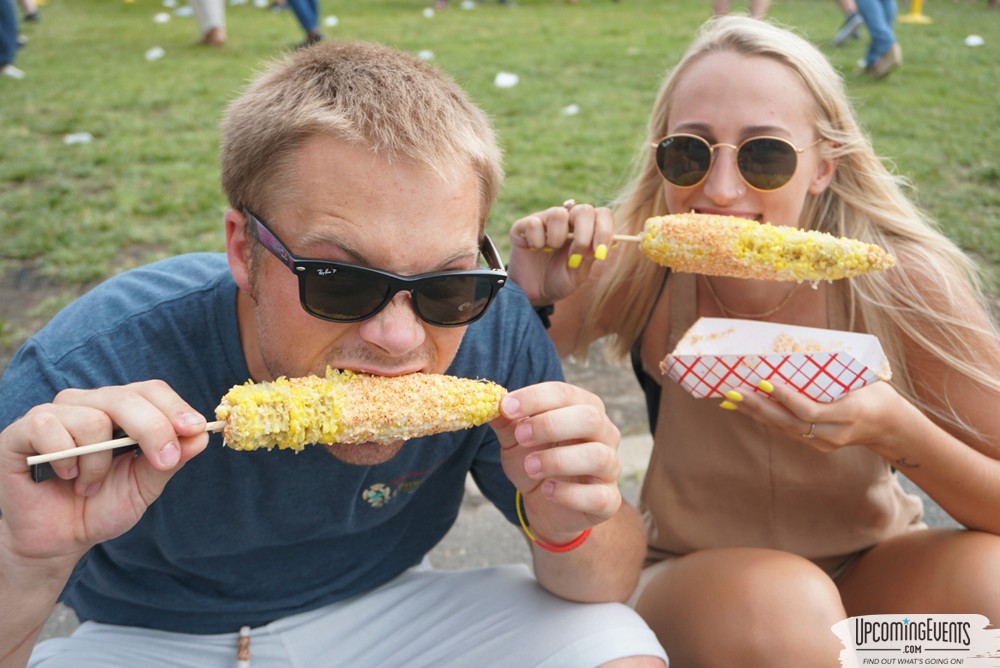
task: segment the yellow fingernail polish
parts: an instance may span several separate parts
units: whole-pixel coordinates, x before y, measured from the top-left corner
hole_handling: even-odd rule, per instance
[[[582,255],[578,253],[573,253],[569,258],[568,263],[568,267],[572,269],[578,268],[581,264],[583,259]]]
[[[734,402],[739,402],[743,400],[743,396],[738,392],[734,390],[731,390],[725,393],[726,398]]]
[[[542,248],[543,252],[549,253],[553,252],[554,249],[550,247],[544,247]]]
[[[757,386],[759,389],[767,393],[773,393],[774,387],[767,379],[762,379],[758,382]]]
[[[737,405],[727,400],[720,403],[719,406],[723,409],[732,411],[737,409]]]
[[[601,244],[596,247],[594,254],[595,259],[601,261],[605,260],[608,252],[608,248],[605,244]]]

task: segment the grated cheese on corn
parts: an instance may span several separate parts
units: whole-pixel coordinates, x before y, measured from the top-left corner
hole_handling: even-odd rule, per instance
[[[497,383],[436,374],[417,373],[390,377],[327,369],[326,377],[279,378],[271,382],[247,383],[233,387],[223,398],[216,410],[218,419],[227,421],[223,431],[224,444],[239,451],[266,448],[302,450],[308,444],[352,444],[369,442],[386,443],[477,426],[499,416],[499,401],[507,391]]]
[[[817,231],[774,225],[731,216],[688,213],[654,217],[647,220],[641,242],[642,251],[652,260],[677,271],[742,278],[787,281],[808,281],[834,280],[869,272],[887,269],[895,265],[895,258],[876,245]]]

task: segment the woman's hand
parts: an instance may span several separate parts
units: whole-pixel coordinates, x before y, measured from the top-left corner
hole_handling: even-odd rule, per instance
[[[594,262],[605,259],[614,234],[614,219],[611,210],[605,207],[596,208],[587,204],[577,204],[570,199],[562,206],[550,208],[519,219],[511,228],[511,250],[508,274],[527,294],[532,304],[538,306],[553,304],[575,291],[588,277]]]
[[[725,409],[738,411],[761,423],[781,431],[823,452],[830,452],[843,447],[859,445],[868,447],[889,459],[898,449],[896,441],[902,432],[899,421],[919,417],[919,411],[907,401],[887,382],[876,382],[841,396],[835,401],[827,403],[817,402],[789,385],[773,379],[763,381],[755,388],[749,386],[730,391],[721,405]]]

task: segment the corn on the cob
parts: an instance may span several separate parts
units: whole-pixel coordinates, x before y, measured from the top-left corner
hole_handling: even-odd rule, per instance
[[[883,270],[894,266],[895,259],[878,246],[821,232],[768,224],[731,216],[686,213],[656,217],[647,220],[640,246],[647,257],[676,271],[743,278],[785,281],[808,281],[833,280],[873,271]]]
[[[352,444],[369,442],[386,443],[481,425],[499,415],[499,403],[506,390],[496,383],[442,375],[418,373],[392,377],[371,375],[328,369],[325,377],[279,378],[272,382],[248,383],[233,387],[223,398],[216,410],[217,418],[227,421],[223,433],[225,445],[240,450],[271,448],[301,450],[307,444]]]

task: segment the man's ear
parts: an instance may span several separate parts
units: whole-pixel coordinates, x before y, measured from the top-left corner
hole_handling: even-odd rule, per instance
[[[824,192],[827,188],[832,180],[839,163],[839,158],[837,157],[822,155],[817,166],[817,168],[809,187],[808,192],[813,195],[818,195]]]
[[[254,241],[247,219],[242,212],[231,208],[225,213],[226,245],[226,251],[231,273],[238,287],[243,291],[249,294],[251,290],[250,281],[250,257]]]

